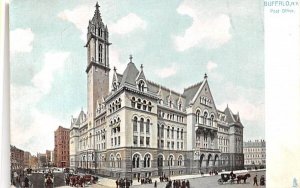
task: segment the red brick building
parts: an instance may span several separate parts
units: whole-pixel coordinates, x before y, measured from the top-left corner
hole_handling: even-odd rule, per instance
[[[70,130],[61,126],[59,126],[57,130],[54,133],[55,148],[54,149],[54,165],[61,168],[65,167],[69,167],[69,134]]]
[[[22,172],[24,168],[24,151],[14,146],[10,146],[11,158],[11,168],[12,172]]]

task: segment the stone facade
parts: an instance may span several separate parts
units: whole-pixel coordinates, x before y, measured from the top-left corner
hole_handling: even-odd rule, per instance
[[[217,109],[208,82],[206,73],[202,81],[188,87],[181,93],[177,92],[146,79],[143,64],[138,70],[133,62],[133,58],[131,55],[125,71],[120,75],[114,67],[112,83],[108,83],[110,70],[108,57],[109,47],[108,28],[103,24],[97,3],[94,17],[89,21],[87,39],[87,58],[88,62],[86,71],[87,75],[88,102],[86,114],[82,109],[77,117],[71,119],[70,138],[70,167],[81,171],[90,172],[113,177],[141,177],[163,175],[190,174],[224,169],[228,170],[244,168],[243,141],[243,126],[240,120],[239,114],[233,114],[229,107],[222,111]]]
[[[69,167],[69,154],[70,150],[69,146],[70,136],[69,134],[70,130],[66,128],[59,126],[57,130],[55,131],[54,135],[55,135],[54,139],[55,143],[54,154],[54,165],[61,168],[64,167]],[[51,160],[51,153],[50,150],[47,157],[47,163],[49,163],[48,161]]]
[[[252,141],[244,142],[244,155],[245,157],[244,164],[246,168],[265,168],[266,166],[266,145],[265,140],[254,140],[256,141]]]

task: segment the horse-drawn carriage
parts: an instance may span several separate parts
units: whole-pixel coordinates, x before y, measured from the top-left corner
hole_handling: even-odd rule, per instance
[[[236,182],[237,184],[241,183],[241,180],[243,180],[243,183],[246,183],[247,177],[248,179],[251,175],[249,173],[242,175],[238,175],[238,176],[232,172],[230,173],[225,173],[221,174],[221,177],[222,178],[218,179],[218,184],[223,185],[221,184],[227,183],[231,183],[231,184]]]
[[[83,175],[79,176],[81,175],[71,174],[69,174],[65,176],[65,181],[67,186],[68,185],[72,187],[75,186],[75,187],[78,186],[82,186],[86,184],[93,184],[97,183],[98,179],[98,177],[90,175]]]

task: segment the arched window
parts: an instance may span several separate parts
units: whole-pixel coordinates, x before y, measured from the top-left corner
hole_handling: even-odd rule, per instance
[[[207,120],[208,114],[205,110],[203,117],[203,121],[204,125],[207,125]]]
[[[133,122],[133,131],[136,132],[137,132],[137,117],[134,117]]]
[[[178,166],[183,166],[183,158],[181,154],[178,158]]]
[[[158,123],[157,125],[157,135],[158,139],[160,135],[160,127]]]
[[[115,109],[115,103],[113,101],[112,106],[112,110],[114,113]]]
[[[149,133],[150,131],[150,121],[151,120],[147,119],[146,126],[146,133]]]
[[[144,131],[144,120],[145,119],[141,118],[140,123],[140,132],[143,133]]]
[[[170,127],[168,125],[167,130],[167,136],[169,139],[170,135]]]
[[[115,167],[115,162],[114,155],[112,153],[110,156],[110,167]]]
[[[174,158],[173,160],[173,155],[170,155],[168,159],[168,166],[173,166],[174,164],[173,165],[174,160],[173,162]]]
[[[145,167],[149,168],[150,166],[150,162],[151,158],[150,154],[146,154],[144,158],[144,168],[147,168]]]
[[[174,136],[174,127],[172,127],[171,137],[173,140]]]
[[[116,158],[117,162],[117,168],[121,168],[121,158],[120,154],[117,154]]]
[[[146,100],[143,100],[143,110],[146,110],[147,108],[147,104]]]
[[[196,123],[198,123],[199,125],[200,121],[200,110],[197,110],[196,113]]]
[[[183,129],[181,129],[181,139],[183,139]]]
[[[145,84],[143,80],[140,80],[138,84],[138,87],[139,91],[145,92],[144,91]]]
[[[99,54],[98,52],[99,63],[102,63],[103,55],[103,47],[101,43],[99,45]]]
[[[214,120],[214,115],[212,114],[210,118],[210,125],[213,126]]]
[[[160,153],[160,155],[158,155],[158,158],[157,163],[158,167],[162,167],[163,165],[163,157]]]
[[[138,99],[137,104],[137,108],[140,109],[141,109],[141,99]]]
[[[132,97],[131,100],[131,107],[135,108],[136,100],[135,102],[135,97]]]
[[[133,157],[132,162],[132,168],[139,168],[140,156],[139,154],[135,154]]]
[[[180,102],[178,105],[178,110],[180,110],[181,112],[182,108],[182,104]]]
[[[164,135],[164,125],[161,125],[161,136],[163,139]]]
[[[152,105],[150,101],[148,104],[148,110],[150,113],[152,109]]]

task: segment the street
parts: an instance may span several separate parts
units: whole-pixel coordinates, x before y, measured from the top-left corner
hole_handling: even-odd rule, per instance
[[[28,176],[30,180],[33,184],[33,187],[36,188],[43,188],[44,186],[44,175],[41,173],[34,173],[30,176]],[[54,173],[54,187],[58,187],[66,185],[65,184],[64,178],[64,174],[60,172],[58,173]]]
[[[221,176],[219,175],[214,176],[202,177],[190,179],[188,179],[190,183],[190,187],[193,188],[213,188],[217,187],[226,188],[238,188],[242,187],[243,188],[247,188],[252,187],[250,188],[256,187],[254,186],[253,185],[253,178],[257,173],[258,177],[258,183],[261,176],[266,174],[266,173],[265,169],[264,171],[250,172],[251,177],[247,179],[247,183],[245,184],[238,184],[235,182],[234,184],[226,183],[222,184],[224,185],[219,185],[217,181],[217,180],[221,178]],[[145,184],[143,185],[137,185],[132,187],[150,188],[155,186],[152,184]],[[167,183],[166,182],[160,183],[160,181],[157,185],[158,188],[165,188],[165,187]],[[257,186],[258,187],[266,187],[264,186]],[[171,177],[172,181],[173,180],[172,177]],[[246,173],[241,173],[244,174]]]

